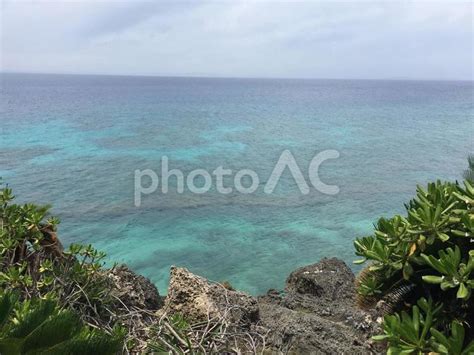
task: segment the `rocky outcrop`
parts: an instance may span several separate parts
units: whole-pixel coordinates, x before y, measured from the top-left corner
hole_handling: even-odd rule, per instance
[[[155,285],[148,279],[143,276],[136,274],[125,265],[120,265],[109,270],[108,276],[114,284],[115,296],[128,308],[132,309],[134,308],[152,311],[161,308],[163,301],[163,297],[161,297]]]
[[[151,339],[152,335],[150,328],[160,320],[154,313],[162,307],[164,297],[160,296],[156,287],[150,280],[134,272],[125,265],[120,265],[105,271],[105,277],[110,284],[111,296],[115,299],[110,307],[108,323],[113,324],[116,322],[129,331],[128,332],[127,340],[131,342],[127,347],[133,348],[133,353],[140,353],[145,352]]]
[[[209,317],[225,317],[227,321],[242,329],[256,329],[256,324],[266,339],[266,346],[277,353],[357,354],[378,353],[369,337],[378,331],[378,324],[370,314],[356,308],[354,304],[354,275],[344,262],[333,258],[322,260],[318,263],[297,269],[288,277],[284,291],[270,290],[266,295],[254,298],[241,292],[230,290],[219,284],[213,283],[182,268],[172,267],[168,294],[162,312],[168,314],[180,313],[189,319],[205,320]]]
[[[378,352],[369,337],[378,330],[378,324],[370,314],[356,308],[354,304],[354,275],[344,262],[335,258],[330,259],[323,259],[318,263],[300,268],[293,272],[288,278],[286,283],[285,292],[269,291],[266,296],[259,297],[259,304],[261,324],[269,329],[268,340],[270,345],[280,350],[288,350],[300,353],[341,354],[365,354]]]
[[[231,290],[220,284],[212,283],[201,277],[193,274],[185,268],[172,267],[168,292],[162,312],[169,314],[173,314],[178,313],[186,316],[186,318],[196,320],[205,320],[209,318],[224,318],[229,322],[238,325],[242,327],[246,327],[258,320],[258,307],[256,299],[242,292]]]
[[[304,310],[335,321],[345,321],[353,319],[357,328],[365,328],[364,321],[360,318],[365,318],[369,315],[355,307],[355,289],[354,285],[355,277],[350,268],[342,261],[336,258],[324,258],[318,263],[302,267],[291,273],[286,282],[285,295],[280,302],[285,308]]]
[[[291,273],[286,282],[286,292],[293,293],[303,295],[317,296],[318,298],[332,301],[339,300],[345,301],[353,298],[354,294],[354,284],[355,276],[347,265],[342,261],[336,258],[324,258],[318,263],[302,267]]]
[[[270,331],[267,336],[267,345],[273,350],[284,353],[311,354],[315,353],[320,354],[370,354],[372,351],[371,346],[368,342],[365,335],[356,331],[342,322],[336,322],[324,317],[319,316],[315,314],[299,310],[293,310],[283,307],[265,303],[261,303],[260,308],[262,325],[266,326]]]

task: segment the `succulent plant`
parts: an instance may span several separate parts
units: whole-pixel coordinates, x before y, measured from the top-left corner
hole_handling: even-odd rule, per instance
[[[435,318],[425,334],[428,346],[434,346],[431,337],[438,337],[449,329],[459,332],[459,324],[468,324],[465,343],[474,337],[474,303],[472,293],[474,286],[474,191],[472,182],[465,180],[463,186],[457,183],[441,182],[429,183],[427,189],[418,186],[416,197],[405,205],[407,212],[406,216],[396,216],[390,219],[382,218],[376,223],[374,234],[356,239],[354,243],[356,254],[362,258],[355,263],[370,263],[357,277],[356,285],[358,294],[357,303],[364,308],[374,307],[381,300],[387,304],[384,309],[384,314],[407,310],[407,304],[414,304],[423,297],[441,305],[439,317]],[[406,313],[396,313],[385,317],[384,325],[400,323],[405,325],[398,330],[403,333],[409,329]],[[382,337],[389,340],[390,346],[395,342],[394,338]],[[395,328],[391,326],[384,331],[397,332]],[[446,344],[451,344],[448,337],[445,333]],[[411,312],[418,312],[415,304]],[[415,347],[413,351],[423,351]]]

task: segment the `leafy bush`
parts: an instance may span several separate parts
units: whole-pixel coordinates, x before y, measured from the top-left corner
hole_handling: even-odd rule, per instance
[[[358,301],[362,307],[371,307],[378,303],[387,304],[385,311],[396,314],[384,316],[384,335],[376,338],[388,340],[390,353],[430,352],[448,352],[459,354],[473,351],[473,344],[468,342],[474,337],[474,303],[472,293],[474,286],[474,189],[469,181],[465,181],[463,187],[456,183],[443,183],[439,182],[429,184],[426,190],[418,186],[416,197],[406,205],[407,217],[397,216],[390,219],[381,218],[377,224],[373,235],[357,239],[354,243],[356,254],[363,257],[355,263],[372,262],[359,275],[357,281]],[[408,316],[406,303],[419,304],[412,307],[412,317]]]
[[[139,351],[144,349],[149,338],[147,329],[156,318],[155,314],[148,309],[143,308],[119,289],[124,281],[112,270],[103,268],[105,254],[97,251],[92,246],[72,245],[65,251],[56,235],[56,227],[59,221],[48,214],[48,206],[39,206],[32,204],[14,204],[12,190],[6,187],[0,189],[0,292],[5,289],[14,291],[21,302],[35,302],[40,298],[51,298],[56,300],[60,308],[69,310],[78,315],[84,323],[112,334],[118,324],[128,331],[123,343],[127,351]]]
[[[39,206],[31,204],[12,204],[14,197],[10,188],[1,188],[0,193],[0,287],[17,291],[22,299],[27,299],[52,295],[56,296],[61,306],[77,310],[84,318],[97,325],[97,321],[105,316],[106,306],[112,303],[110,279],[103,275],[102,267],[105,254],[98,252],[90,246],[71,245],[69,249],[65,252],[56,234],[57,219],[48,216],[48,206]]]
[[[116,353],[121,349],[123,335],[122,330],[117,328],[112,337],[98,330],[85,327],[77,316],[69,310],[60,310],[55,301],[51,299],[35,299],[19,303],[17,297],[10,293],[5,293],[0,296],[0,353],[7,355],[26,354],[75,354],[79,355],[92,354],[111,354]]]
[[[452,321],[450,329],[450,335],[445,335],[434,327],[437,322],[439,313],[442,309],[442,305],[438,305],[434,306],[432,300],[427,301],[425,298],[421,298],[416,305],[412,307],[411,316],[403,310],[400,314],[389,315],[385,316],[383,326],[385,335],[374,336],[374,340],[388,340],[390,344],[389,353],[397,354],[401,352],[410,353],[415,352],[422,353],[435,352],[440,354],[461,355],[466,355],[474,353],[474,341],[472,341],[464,347],[465,341],[466,343],[464,326],[458,321]]]

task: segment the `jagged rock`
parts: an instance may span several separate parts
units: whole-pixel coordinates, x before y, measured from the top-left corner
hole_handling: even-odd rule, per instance
[[[260,304],[261,321],[263,325],[267,326],[270,330],[266,340],[272,349],[276,349],[282,353],[311,354],[315,353],[320,354],[367,354],[371,352],[365,338],[350,330],[345,324],[334,322],[330,320],[308,312],[292,310],[278,305]]]
[[[281,301],[282,305],[290,309],[302,309],[325,317],[329,317],[334,320],[344,321],[348,318],[356,319],[360,318],[362,313],[355,306],[355,291],[354,284],[355,276],[346,264],[342,261],[336,258],[324,258],[320,262],[300,268],[291,273],[286,282],[285,295]],[[362,318],[366,317],[364,312]]]
[[[291,273],[286,282],[286,288],[287,292],[293,292],[301,294],[307,294],[332,300],[343,300],[352,299],[354,295],[354,284],[355,276],[346,264],[342,261],[336,258],[323,258],[320,262],[300,268]]]
[[[162,306],[163,301],[155,285],[148,279],[143,276],[136,274],[125,265],[119,265],[109,271],[108,275],[115,285],[116,296],[129,308],[138,307],[136,308],[145,309],[150,311],[157,310]]]
[[[227,289],[221,285],[213,283],[182,268],[172,267],[169,288],[164,307],[160,310],[160,314],[181,314],[186,318],[192,320],[205,320],[209,317],[223,317],[237,329],[250,329],[265,337],[267,350],[276,353],[357,354],[368,354],[381,352],[369,338],[377,331],[379,325],[370,314],[356,308],[354,301],[354,275],[344,262],[334,258],[322,260],[318,263],[301,268],[293,272],[288,278],[285,291],[270,290],[267,294],[256,299],[244,293]]]
[[[352,272],[344,262],[335,258],[328,259],[324,258],[318,263],[300,268],[291,273],[287,280],[284,294],[271,289],[266,295],[258,298],[260,312],[261,324],[269,329],[268,341],[272,347],[282,351],[290,350],[297,353],[346,354],[357,354],[376,353],[377,349],[373,345],[369,337],[377,331],[379,325],[370,314],[356,308],[354,301],[354,276]]]
[[[168,292],[162,312],[169,314],[180,313],[189,319],[200,320],[205,320],[208,316],[213,317],[224,317],[231,323],[242,326],[247,326],[258,320],[259,316],[258,307],[256,299],[242,292],[230,290],[219,284],[211,283],[206,279],[196,275],[184,268],[172,267]]]

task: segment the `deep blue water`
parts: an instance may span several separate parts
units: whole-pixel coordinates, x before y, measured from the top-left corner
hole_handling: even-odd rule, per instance
[[[218,79],[3,74],[1,93],[0,175],[14,190],[19,200],[53,204],[53,214],[61,218],[60,235],[65,244],[73,242],[90,243],[109,254],[109,260],[127,263],[135,270],[151,278],[165,294],[170,265],[181,265],[216,281],[229,280],[235,287],[254,293],[282,287],[287,274],[298,266],[314,262],[324,256],[338,256],[350,263],[353,259],[352,238],[370,232],[378,217],[403,212],[403,203],[413,196],[416,186],[438,178],[450,180],[460,179],[469,153],[474,151],[473,82]],[[165,195],[158,192],[144,197],[141,208],[134,207],[134,170],[149,168],[159,172],[162,155],[169,156],[170,168],[180,168],[186,173],[197,168],[213,170],[219,166],[236,171],[243,168],[252,169],[258,173],[261,185],[255,194],[218,194],[213,187],[207,194],[176,193],[173,189]],[[313,190],[307,195],[301,195],[289,173],[285,173],[273,195],[263,194],[263,186],[284,149],[290,149],[306,177],[309,162],[316,153],[328,149],[340,151],[340,158],[324,162],[320,171],[321,180],[340,186],[340,194],[328,196]]]

